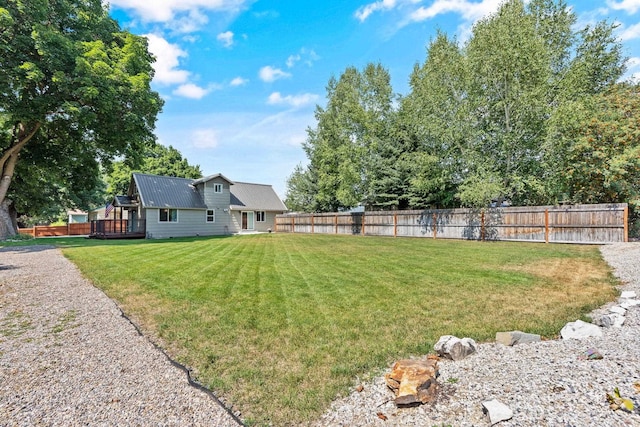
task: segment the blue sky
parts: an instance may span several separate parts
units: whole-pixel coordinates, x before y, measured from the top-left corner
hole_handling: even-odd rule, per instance
[[[159,92],[165,101],[164,111],[158,117],[156,134],[160,143],[174,146],[193,164],[198,164],[205,175],[221,173],[233,180],[271,184],[283,198],[286,190],[286,179],[298,163],[307,163],[301,144],[306,138],[306,128],[315,127],[314,106],[325,104],[326,85],[331,76],[338,77],[349,65],[362,69],[368,62],[379,62],[390,71],[394,92],[405,95],[408,91],[408,80],[414,64],[425,61],[427,45],[438,29],[465,41],[474,22],[497,10],[501,0],[384,0],[378,1],[300,0],[110,0],[112,16],[128,31],[149,37],[149,49],[157,58],[153,88]],[[640,78],[640,0],[567,0],[577,13],[579,26],[605,19],[620,24],[617,33],[629,59],[627,77]]]

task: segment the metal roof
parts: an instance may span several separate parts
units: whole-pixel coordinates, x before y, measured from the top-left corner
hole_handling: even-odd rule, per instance
[[[135,198],[127,196],[119,195],[114,197],[113,205],[117,207],[134,207],[138,205],[138,204]]]
[[[193,179],[171,177],[134,173],[133,178],[136,184],[143,208],[172,208],[195,209],[207,209],[200,194],[193,185]]]
[[[253,210],[276,211],[287,211],[287,208],[274,191],[271,185],[236,182],[230,187],[231,194],[230,207],[233,210]]]

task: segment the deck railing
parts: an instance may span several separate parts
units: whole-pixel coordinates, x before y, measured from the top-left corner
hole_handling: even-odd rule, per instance
[[[95,236],[118,235],[140,234],[144,234],[146,229],[146,221],[142,219],[131,220],[127,219],[116,219],[112,220],[91,220],[91,231],[90,235]]]

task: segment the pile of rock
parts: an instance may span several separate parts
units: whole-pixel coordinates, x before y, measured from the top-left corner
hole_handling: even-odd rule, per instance
[[[640,300],[636,299],[637,295],[635,291],[624,291],[619,298],[618,305],[613,306],[608,309],[608,313],[602,315],[594,318],[594,323],[599,326],[607,328],[612,327],[622,327],[625,321],[625,316],[628,309],[636,306],[640,306]]]
[[[434,400],[436,396],[438,371],[437,362],[437,357],[428,357],[424,360],[417,360],[409,359],[397,361],[393,366],[392,371],[384,376],[388,387],[396,394],[395,402],[396,406],[400,406],[418,404],[423,404]]]
[[[386,385],[396,393],[395,406],[418,405],[436,400],[438,385],[438,358],[444,358],[456,361],[462,360],[475,353],[478,349],[476,342],[470,338],[460,338],[450,335],[441,336],[433,348],[438,356],[429,356],[423,360],[402,360],[395,363],[391,372],[385,375]],[[594,323],[588,323],[581,320],[567,323],[560,332],[562,339],[581,339],[591,337],[603,337],[603,328],[614,327],[621,327],[624,323],[627,310],[640,305],[640,300],[635,291],[626,291],[621,294],[618,304],[608,308],[607,312],[594,317]],[[488,417],[491,425],[513,418],[513,411],[506,405],[496,399],[492,399],[481,402],[483,411]],[[512,346],[538,342],[542,340],[540,335],[518,331],[496,332],[496,342],[508,346]],[[590,348],[581,354],[580,359],[589,360],[595,360],[604,358],[598,350]]]

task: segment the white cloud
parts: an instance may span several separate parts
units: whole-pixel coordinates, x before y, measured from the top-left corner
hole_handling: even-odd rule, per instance
[[[640,23],[631,26],[627,28],[621,27],[619,31],[619,36],[621,41],[633,40],[634,39],[640,38]]]
[[[284,71],[280,69],[269,66],[265,66],[260,69],[259,74],[260,79],[266,82],[272,82],[279,79],[283,78],[287,78],[291,77],[291,74]]]
[[[630,57],[626,63],[627,67],[627,72],[623,78],[631,80],[637,83],[640,83],[640,57]]]
[[[288,105],[295,108],[299,108],[307,105],[315,103],[319,98],[317,94],[306,93],[298,95],[288,95],[283,97],[280,92],[273,92],[268,98],[267,103],[271,105]]]
[[[248,83],[250,81],[247,79],[245,79],[239,76],[230,81],[230,85],[235,87],[238,86],[242,86]]]
[[[186,15],[182,15],[167,22],[167,27],[178,33],[192,33],[199,30],[209,22],[208,16],[196,9],[192,9],[187,12]]]
[[[382,10],[383,11],[390,10],[396,7],[397,3],[396,0],[381,0],[376,2],[368,4],[359,8],[355,13],[355,17],[363,23],[372,13]]]
[[[226,31],[217,35],[217,40],[221,42],[224,46],[228,48],[232,46],[234,43],[233,36],[234,38],[234,33],[230,31]]]
[[[154,34],[148,34],[144,36],[148,39],[148,47],[150,52],[156,57],[156,61],[153,65],[155,72],[154,81],[161,84],[174,84],[185,83],[189,78],[190,72],[185,70],[179,69],[179,61],[181,57],[187,57],[187,53],[181,49],[178,45],[169,43],[166,39]]]
[[[620,0],[622,1],[607,0],[607,5],[611,8],[615,10],[622,10],[630,14],[635,14],[640,8],[640,0]]]
[[[187,83],[182,85],[181,85],[173,91],[173,94],[184,97],[194,99],[200,99],[207,95],[207,94],[211,92],[212,88],[203,88],[192,83]]]
[[[218,136],[217,132],[213,129],[197,129],[192,132],[191,137],[193,146],[197,148],[214,148],[218,146]]]
[[[288,57],[286,63],[287,67],[290,68],[294,67],[297,63],[301,61],[305,64],[310,67],[312,66],[314,62],[320,59],[319,55],[312,49],[301,48],[299,52]]]
[[[498,10],[502,0],[483,0],[480,2],[472,2],[468,0],[436,0],[428,7],[420,7],[411,14],[410,18],[412,21],[419,22],[430,19],[442,14],[449,13],[459,13],[466,21],[473,22]]]
[[[292,68],[295,64],[297,62],[301,59],[301,56],[298,54],[294,55],[290,55],[287,60],[286,63],[286,64],[288,68]]]
[[[143,0],[109,0],[111,6],[127,10],[133,10],[143,21],[150,22],[163,22],[168,23],[175,20],[175,16],[187,13],[189,15],[195,13],[202,14],[202,11],[236,11],[241,8],[246,0],[163,0],[159,1]]]

